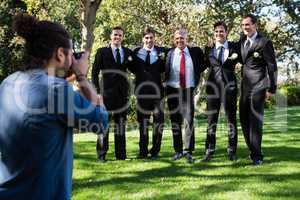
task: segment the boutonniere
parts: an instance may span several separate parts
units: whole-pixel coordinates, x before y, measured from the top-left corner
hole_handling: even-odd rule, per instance
[[[233,60],[237,59],[238,58],[238,54],[237,53],[233,53],[229,58],[228,56],[228,59]]]
[[[128,61],[132,61],[133,60],[132,56],[129,56],[128,59]]]
[[[163,61],[165,58],[165,53],[164,52],[160,52],[158,56],[158,58],[162,59]]]
[[[241,71],[242,65],[242,64],[238,62],[237,64],[236,62],[235,68],[235,72],[238,73]]]
[[[253,55],[254,58],[259,58],[260,56],[261,55],[257,52],[254,52]]]

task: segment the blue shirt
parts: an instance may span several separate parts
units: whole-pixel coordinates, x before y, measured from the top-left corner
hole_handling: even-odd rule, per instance
[[[116,63],[117,61],[117,50],[116,52],[117,47],[113,45],[111,45],[112,52],[115,60]],[[124,51],[122,47],[120,45],[119,49],[121,61],[121,65],[124,61]]]
[[[224,48],[222,60],[222,64],[226,61],[229,55],[229,48],[227,39],[224,43],[224,44],[219,43],[221,42],[216,42],[216,44],[214,50],[214,55],[217,60],[218,58],[218,56],[220,52],[222,46]]]
[[[94,106],[77,92],[73,91],[72,87],[63,79],[49,76],[42,70],[30,70],[25,72],[16,72],[5,79],[0,86],[0,196],[0,200],[67,200],[71,199],[73,151],[72,142],[72,131],[73,127],[86,128],[96,132],[100,132],[104,130],[97,130],[96,125],[105,129],[108,124],[108,116],[106,111],[100,106]]]
[[[150,64],[151,64],[155,63],[158,59],[158,57],[156,49],[153,47],[150,49],[142,48],[138,51],[137,56],[141,59],[145,61],[146,61],[147,53],[147,51],[150,51]]]

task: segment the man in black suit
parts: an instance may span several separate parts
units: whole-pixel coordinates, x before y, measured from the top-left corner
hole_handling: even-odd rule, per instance
[[[194,150],[195,139],[194,130],[194,108],[193,93],[199,82],[201,72],[205,71],[204,62],[204,56],[202,50],[198,47],[187,47],[187,31],[181,28],[175,31],[174,38],[174,42],[176,47],[170,50],[167,56],[165,73],[166,83],[167,100],[170,114],[173,136],[173,145],[176,153],[173,157],[173,160],[177,160],[185,155],[188,163],[193,163],[192,151]],[[183,146],[181,126],[184,120],[185,123],[184,150]]]
[[[129,86],[127,76],[127,70],[132,61],[132,54],[131,50],[121,45],[124,35],[124,30],[120,27],[116,27],[112,29],[111,38],[111,43],[108,47],[104,47],[97,50],[94,64],[92,70],[92,79],[98,93],[102,92],[105,106],[109,112],[109,118],[115,122],[114,130],[115,150],[116,160],[126,160],[126,145],[125,128],[127,114]],[[100,135],[97,140],[97,153],[100,162],[105,162],[105,157],[109,147],[109,129],[106,134]],[[102,80],[103,84],[100,89],[99,76],[100,70],[102,73]]]
[[[209,66],[209,72],[206,89],[207,95],[207,107],[208,123],[206,140],[205,144],[206,152],[205,158],[202,161],[210,161],[215,151],[216,141],[216,131],[219,114],[221,103],[223,104],[228,125],[228,146],[227,151],[229,160],[236,160],[237,136],[237,124],[236,120],[237,100],[237,83],[234,69],[238,61],[237,43],[227,41],[227,25],[222,21],[214,23],[214,46],[205,48],[205,57],[207,62],[207,66]]]
[[[262,164],[263,158],[263,154],[261,148],[263,123],[264,107],[265,98],[271,97],[276,93],[277,66],[272,41],[258,33],[256,24],[257,20],[256,17],[250,14],[243,18],[241,25],[244,35],[240,40],[240,51],[243,65],[242,74],[241,90],[240,109],[240,120],[246,143],[250,151],[250,157],[252,160],[254,165],[258,165]]]
[[[131,70],[135,75],[136,78],[135,83],[135,94],[137,98],[137,117],[139,125],[140,136],[139,147],[140,147],[139,158],[146,158],[150,152],[152,160],[157,160],[160,149],[163,131],[164,115],[163,109],[164,109],[162,82],[161,76],[164,71],[166,49],[155,45],[155,33],[153,29],[146,27],[143,33],[143,47],[139,47],[134,50],[134,66]],[[149,135],[148,137],[149,121],[152,114],[153,120],[153,124],[152,147],[150,151],[148,151]]]

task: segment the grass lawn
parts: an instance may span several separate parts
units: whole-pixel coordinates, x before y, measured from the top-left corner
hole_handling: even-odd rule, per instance
[[[114,161],[114,151],[113,134],[110,135],[110,149],[107,156],[108,162],[103,164],[97,162],[95,146],[96,136],[92,134],[78,134],[74,136],[74,150],[73,195],[74,200],[122,199],[159,199],[163,200],[168,199],[195,199],[199,200],[210,199],[239,199],[243,200],[252,199],[300,199],[300,107],[290,107],[266,112],[265,119],[263,142],[263,149],[265,156],[263,165],[255,167],[247,160],[248,152],[241,132],[239,129],[238,158],[236,162],[227,161],[226,152],[227,138],[225,125],[221,122],[218,127],[217,134],[217,150],[211,163],[200,163],[189,164],[183,159],[174,162],[170,160],[173,153],[171,130],[164,131],[161,153],[161,157],[158,161],[144,160],[137,160],[138,146],[138,130],[127,131],[127,155],[132,160],[120,161]],[[206,123],[202,119],[196,129],[196,149],[194,153],[195,160],[199,160],[203,157]]]

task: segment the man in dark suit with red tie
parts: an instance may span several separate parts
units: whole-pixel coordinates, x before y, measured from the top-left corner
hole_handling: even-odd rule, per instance
[[[164,71],[166,52],[165,48],[154,45],[155,41],[155,31],[148,27],[143,30],[143,47],[139,47],[134,50],[134,66],[131,70],[135,75],[135,94],[137,98],[137,117],[139,125],[140,137],[139,145],[140,149],[138,158],[147,158],[148,154],[151,153],[151,159],[155,160],[158,159],[161,143],[163,130],[164,116],[164,106],[163,95],[162,78],[161,76]],[[153,121],[152,148],[148,152],[148,146],[149,140],[148,131],[150,124],[150,118],[152,114]]]
[[[192,152],[194,149],[195,142],[194,127],[194,90],[197,86],[199,82],[201,72],[205,71],[204,60],[204,56],[202,50],[198,47],[187,47],[187,40],[188,34],[186,29],[180,28],[175,31],[174,36],[174,42],[176,47],[170,50],[167,56],[165,76],[166,80],[166,84],[167,100],[172,127],[173,137],[173,143],[175,154],[172,160],[177,160],[184,156],[186,157],[188,164],[193,162]],[[183,149],[182,132],[181,127],[183,122],[185,122],[184,148]]]
[[[240,120],[246,143],[250,151],[250,157],[254,165],[261,165],[263,161],[263,155],[261,147],[263,128],[264,105],[265,99],[273,96],[276,91],[277,67],[273,45],[271,40],[257,32],[257,18],[253,15],[250,14],[243,17],[241,25],[244,35],[240,40],[240,51],[243,65],[242,74],[240,108]]]
[[[129,49],[121,45],[124,35],[124,30],[120,27],[113,27],[111,35],[111,43],[109,46],[98,49],[96,55],[92,70],[92,79],[98,93],[102,92],[105,106],[109,112],[109,118],[114,121],[115,125],[114,129],[115,149],[115,155],[117,160],[126,160],[126,138],[125,136],[127,112],[129,96],[129,86],[127,76],[127,71],[132,61],[132,51]],[[100,135],[97,140],[97,153],[100,162],[105,162],[107,153],[109,146],[109,134],[108,136],[109,129],[106,134]],[[102,73],[102,84],[100,88],[99,79],[100,70]]]
[[[236,160],[237,136],[237,123],[236,119],[237,101],[237,83],[235,73],[235,65],[237,64],[238,60],[237,44],[232,42],[227,41],[227,25],[222,21],[214,23],[214,46],[206,48],[205,53],[206,63],[209,68],[209,73],[206,87],[207,97],[207,107],[208,123],[206,140],[205,144],[206,154],[203,161],[210,161],[215,151],[216,143],[216,132],[221,103],[223,104],[228,125],[228,148],[227,146],[228,157],[230,161]]]

